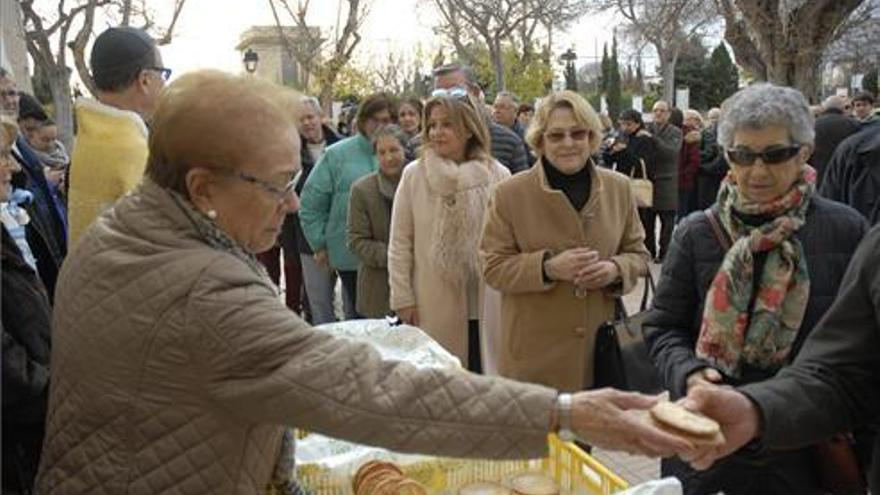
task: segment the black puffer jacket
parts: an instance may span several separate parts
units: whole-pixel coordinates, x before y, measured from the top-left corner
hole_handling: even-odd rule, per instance
[[[3,493],[29,493],[37,470],[45,424],[49,376],[50,332],[51,309],[45,288],[37,274],[24,260],[15,242],[4,227],[0,227],[2,234],[2,400],[2,467]]]
[[[643,325],[645,337],[652,358],[673,397],[678,398],[686,394],[686,379],[689,374],[708,365],[695,356],[695,346],[702,318],[705,296],[725,254],[704,211],[692,214],[679,224],[675,232],[657,289],[652,308]],[[795,344],[795,350],[799,349],[802,342],[828,308],[837,294],[839,285],[852,255],[868,228],[864,218],[851,208],[815,195],[807,214],[807,222],[796,235],[803,245],[807,260],[810,279],[810,295],[802,327]],[[749,383],[764,380],[775,374],[775,370],[746,369],[740,383]],[[760,267],[756,267],[756,273],[760,273]]]

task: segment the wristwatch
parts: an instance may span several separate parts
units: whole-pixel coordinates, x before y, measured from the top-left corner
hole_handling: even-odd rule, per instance
[[[571,442],[575,440],[576,436],[571,428],[572,402],[572,394],[568,393],[560,393],[557,397],[556,405],[558,422],[558,435],[561,440],[567,442]]]

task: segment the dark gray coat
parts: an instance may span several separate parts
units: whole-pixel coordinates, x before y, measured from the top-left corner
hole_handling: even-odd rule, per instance
[[[873,226],[880,223],[880,176],[880,122],[863,127],[861,131],[847,138],[840,144],[829,162],[820,191],[823,196],[850,205],[863,214]]]
[[[654,202],[653,209],[661,211],[676,211],[678,202],[678,168],[679,156],[682,145],[682,134],[680,129],[670,124],[659,125],[653,122],[646,126],[655,139],[656,150],[654,172]]]
[[[694,351],[701,323],[706,293],[726,253],[717,239],[705,213],[701,211],[688,216],[677,228],[665,262],[652,308],[643,325],[646,342],[651,356],[673,398],[685,396],[687,375],[709,365],[697,357]],[[835,298],[847,266],[868,227],[864,219],[851,208],[815,195],[807,214],[806,224],[795,234],[804,247],[810,278],[810,294],[804,319],[794,349],[794,355]],[[729,494],[753,492],[760,485],[762,493],[809,493],[818,486],[807,466],[800,467],[809,456],[808,452],[800,451],[778,456],[770,456],[760,452],[746,451],[704,473],[697,473],[678,461],[664,461],[664,475],[678,475],[684,482],[687,493],[712,493],[721,490]],[[729,378],[724,382],[733,386],[770,379],[779,370],[746,368],[740,380]],[[742,482],[743,472],[752,472],[753,486]],[[756,259],[756,275],[761,273],[761,266],[766,258],[759,255]]]
[[[825,175],[826,167],[839,144],[845,139],[859,130],[859,123],[854,119],[843,114],[842,110],[829,109],[817,118],[814,125],[815,133],[814,150],[809,162],[817,171],[819,185],[821,185]]]
[[[880,227],[874,227],[859,247],[841,284],[839,295],[823,320],[804,343],[801,351],[792,365],[785,368],[772,380],[745,386],[741,390],[757,404],[763,416],[762,443],[773,449],[791,449],[805,446],[842,431],[852,430],[877,418],[880,413],[880,269]],[[880,443],[875,439],[872,465],[868,478],[874,494],[880,486]]]

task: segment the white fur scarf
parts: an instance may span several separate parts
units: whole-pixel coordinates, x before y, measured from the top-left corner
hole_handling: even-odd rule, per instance
[[[476,275],[478,263],[478,245],[487,204],[492,186],[502,178],[491,159],[467,161],[459,164],[439,157],[427,149],[424,158],[426,173],[429,189],[437,197],[435,205],[437,218],[431,236],[431,259],[442,275],[448,281],[462,286],[472,277]]]

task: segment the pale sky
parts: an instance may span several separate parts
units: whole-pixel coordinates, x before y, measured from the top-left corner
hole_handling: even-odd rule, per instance
[[[172,43],[161,48],[165,66],[173,69],[175,75],[199,68],[217,68],[230,71],[242,71],[241,56],[235,49],[242,33],[253,25],[275,25],[268,0],[188,0],[177,26]],[[372,61],[384,60],[387,53],[402,53],[411,58],[420,46],[430,61],[442,41],[430,28],[438,23],[428,0],[362,0],[371,3],[370,13],[361,31],[363,39],[355,52],[354,63],[361,67],[370,66]],[[579,57],[578,66],[593,60],[595,56],[601,57],[603,43],[611,41],[615,20],[612,15],[586,16],[567,33],[558,32],[554,34],[554,58],[573,46]],[[321,27],[324,34],[332,36],[340,1],[345,5],[345,0],[311,0],[308,24]],[[163,25],[169,22],[173,0],[147,0],[149,5],[158,12],[157,23]],[[57,0],[35,0],[38,11],[49,13],[57,6]],[[94,21],[96,34],[116,21],[100,16]],[[287,22],[284,13],[279,10],[283,22]],[[561,67],[556,66],[557,74],[561,78]],[[447,59],[452,55],[447,50]],[[654,65],[647,59],[648,66]],[[289,0],[295,5],[297,0]]]
[[[274,25],[274,20],[267,0],[188,0],[176,30],[173,42],[162,48],[164,63],[178,74],[194,69],[211,67],[234,71],[241,70],[240,56],[235,49],[241,33],[252,25]],[[432,32],[431,27],[436,21],[431,9],[425,5],[431,0],[372,0],[370,13],[362,30],[363,39],[355,53],[355,62],[362,66],[369,65],[370,60],[382,58],[388,52],[413,54],[419,44],[425,52],[433,56],[440,41]],[[560,54],[572,45],[580,57],[593,56],[595,52],[601,57],[602,43],[611,41],[613,21],[610,16],[593,17],[584,19],[567,33],[555,33],[554,38],[555,55]],[[320,26],[325,33],[331,33],[336,19],[338,0],[311,0],[309,23]],[[169,11],[173,0],[149,0],[161,15]],[[96,22],[96,31],[100,32],[109,21]],[[588,62],[588,58],[582,58],[578,64]],[[41,0],[52,4],[58,0]]]

